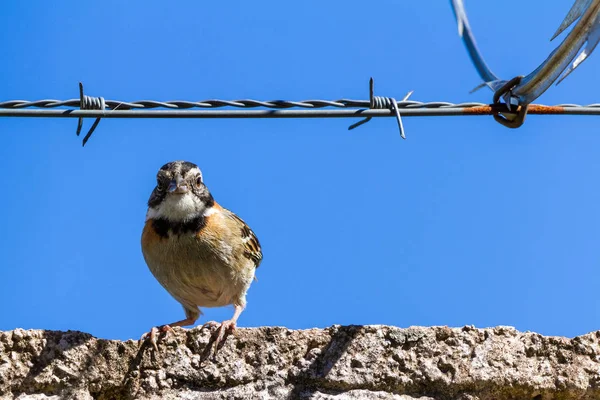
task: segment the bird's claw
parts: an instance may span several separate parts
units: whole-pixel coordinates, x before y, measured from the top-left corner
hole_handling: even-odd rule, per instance
[[[148,332],[143,334],[140,339],[138,343],[138,347],[141,347],[145,343],[149,342],[153,347],[156,352],[158,352],[158,347],[157,343],[158,341],[158,332],[163,333],[166,335],[173,329],[168,325],[164,325],[159,327],[154,327]]]
[[[201,330],[203,330],[207,327],[212,328],[218,327],[221,325],[215,321],[208,321],[201,326]]]
[[[217,327],[217,331],[213,332],[205,348],[201,357],[201,362],[209,358],[212,349],[213,351],[213,358],[223,346],[229,335],[235,330],[236,326],[236,322],[232,320],[227,320],[220,323],[220,324],[214,321],[209,321],[202,325],[201,329],[208,327],[213,328]]]

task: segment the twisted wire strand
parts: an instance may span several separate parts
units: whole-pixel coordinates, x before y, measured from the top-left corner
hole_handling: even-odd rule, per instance
[[[228,107],[245,109],[252,108],[286,109],[293,108],[315,109],[328,108],[371,108],[370,100],[353,100],[349,99],[329,100],[308,100],[298,101],[278,100],[262,101],[250,99],[230,100],[211,99],[198,101],[186,101],[178,100],[170,101],[140,100],[131,102],[114,100],[104,100],[104,107],[81,107],[80,99],[59,100],[51,99],[44,99],[35,101],[19,100],[0,101],[0,109],[18,109],[33,108],[48,109],[62,107],[76,109],[98,109],[117,110],[150,109],[160,108],[181,110],[197,108],[202,109],[211,109]],[[398,108],[407,109],[464,108],[471,108],[489,106],[487,103],[471,102],[454,103],[441,101],[425,102],[409,100],[405,101],[397,101]],[[569,103],[564,103],[551,106],[539,105],[544,107],[579,108],[600,108],[600,103],[584,105]],[[390,107],[392,98],[388,97],[374,96],[376,104],[375,109],[386,109]],[[100,98],[85,96],[85,100],[96,106]]]
[[[202,108],[219,108],[224,107],[247,108],[255,108],[260,107],[276,109],[283,109],[295,107],[302,108],[315,108],[334,107],[338,108],[357,107],[369,107],[369,101],[363,100],[356,100],[342,99],[333,101],[327,100],[310,100],[298,101],[278,100],[262,101],[251,99],[230,100],[212,99],[208,99],[194,102],[179,100],[170,101],[140,100],[131,102],[112,100],[105,100],[105,106],[110,110],[118,109],[122,110],[131,109],[149,109],[156,108],[179,109]],[[0,108],[12,109],[23,108],[50,108],[63,107],[80,108],[80,99],[58,100],[48,99],[34,101],[20,100],[12,100],[0,102]]]

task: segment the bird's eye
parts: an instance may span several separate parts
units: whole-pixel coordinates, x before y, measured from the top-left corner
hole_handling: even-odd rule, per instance
[[[196,185],[199,186],[202,184],[202,177],[200,176],[198,176],[196,181]]]

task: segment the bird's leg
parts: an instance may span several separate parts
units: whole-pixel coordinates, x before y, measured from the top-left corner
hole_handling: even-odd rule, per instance
[[[205,352],[206,353],[204,358],[208,357],[207,349],[209,351],[214,342],[214,356],[223,345],[226,340],[228,335],[235,330],[237,321],[239,317],[244,309],[244,306],[240,305],[234,305],[234,314],[232,318],[224,321],[220,323],[220,324],[214,321],[210,321],[204,324],[201,329],[203,329],[208,326],[211,327],[218,327],[217,331],[214,332],[210,339]]]
[[[229,330],[233,331],[236,327],[237,320],[241,314],[245,307],[238,305],[234,305],[235,309],[233,317],[230,320],[226,320],[220,323],[213,321],[208,321],[202,325],[201,329],[208,327],[218,327],[220,332],[223,328],[223,330]],[[222,339],[222,333],[219,338]]]
[[[219,335],[215,343],[218,345],[223,341],[224,343],[224,335],[225,331],[233,332],[236,327],[237,320],[243,311],[244,307],[239,305],[235,305],[234,316],[229,320],[223,321],[219,329]]]

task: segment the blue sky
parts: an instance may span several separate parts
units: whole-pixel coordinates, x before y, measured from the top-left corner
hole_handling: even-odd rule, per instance
[[[265,257],[248,295],[248,307],[239,320],[239,326],[325,327],[334,324],[362,324],[478,326],[509,325],[550,335],[576,336],[600,328],[600,260],[599,117],[529,117],[522,129],[508,130],[487,117],[404,118],[407,140],[400,140],[394,119],[379,119],[348,133],[349,119],[245,120],[103,120],[85,149],[75,135],[76,119],[0,118],[0,165],[5,185],[0,200],[0,329],[33,328],[86,331],[103,338],[136,338],[153,326],[183,318],[183,310],[151,276],[140,251],[140,235],[157,168],[170,160],[183,159],[198,163],[216,200],[245,219],[260,238]],[[7,2],[0,13],[0,99],[76,99],[80,80],[89,94],[117,100],[199,100],[208,98],[307,99],[368,98],[368,77],[375,77],[377,95],[401,97],[411,89],[418,101],[491,101],[491,91],[468,92],[480,82],[459,39],[449,2],[391,1],[265,2],[108,2]],[[467,1],[467,10],[481,50],[495,73],[505,78],[532,71],[554,47],[549,39],[572,4],[556,0],[523,2],[507,0],[501,10],[487,2]],[[537,100],[543,104],[600,102],[599,55],[594,54],[578,71]],[[202,320],[230,318],[233,308],[207,309]],[[519,9],[507,19],[501,11]]]

